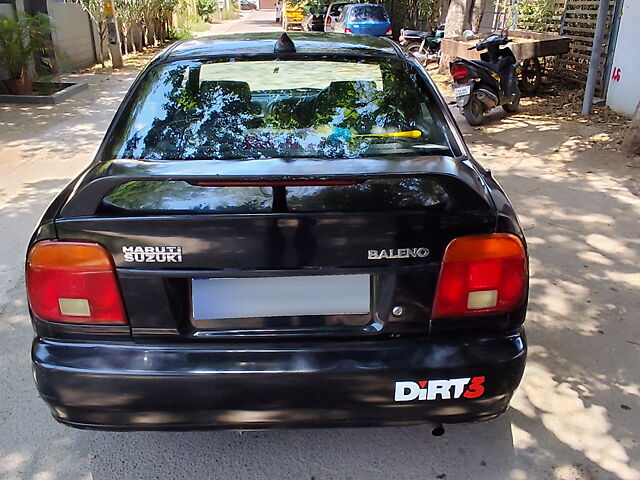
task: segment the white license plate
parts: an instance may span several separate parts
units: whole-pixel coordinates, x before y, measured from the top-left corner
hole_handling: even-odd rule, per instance
[[[471,93],[471,87],[472,86],[468,85],[467,86],[459,87],[454,89],[455,96],[457,97],[461,96],[468,95]]]
[[[192,279],[192,303],[194,320],[315,315],[366,314],[370,312],[370,292],[371,276],[364,274],[332,275],[247,278],[224,278]]]

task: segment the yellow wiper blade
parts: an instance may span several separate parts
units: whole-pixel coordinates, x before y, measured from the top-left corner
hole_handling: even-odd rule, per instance
[[[358,134],[352,134],[352,137],[384,137],[407,138],[418,138],[422,136],[422,132],[418,130],[412,130],[410,131],[405,131],[385,133],[380,133]]]

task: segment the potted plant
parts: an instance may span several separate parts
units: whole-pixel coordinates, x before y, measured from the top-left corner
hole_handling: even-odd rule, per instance
[[[16,95],[27,95],[32,93],[32,79],[29,72],[28,67],[36,52],[50,47],[51,42],[49,38],[51,28],[48,16],[41,13],[31,16],[18,12],[14,19],[0,14],[0,65],[4,66],[9,77],[4,82],[9,93]]]

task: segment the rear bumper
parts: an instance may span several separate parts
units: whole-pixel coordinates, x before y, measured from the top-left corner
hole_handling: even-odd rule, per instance
[[[430,422],[446,423],[475,421],[493,418],[505,410],[523,374],[526,352],[523,331],[507,336],[457,341],[398,340],[301,345],[293,347],[286,345],[150,345],[65,342],[35,338],[31,356],[38,390],[58,421],[77,427],[122,430],[222,428],[254,429],[278,427],[396,425]],[[454,379],[484,377],[484,393],[476,398],[455,397],[456,387],[451,383],[449,400],[437,394],[435,399],[395,401],[396,382]]]

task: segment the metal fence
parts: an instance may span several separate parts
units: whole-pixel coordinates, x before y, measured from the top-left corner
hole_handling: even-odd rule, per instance
[[[561,57],[558,64],[563,76],[579,83],[585,84],[590,61],[593,39],[597,18],[599,0],[520,0],[516,17],[516,27],[520,29],[547,32],[558,33],[570,39],[570,49],[569,53]],[[618,4],[622,0],[609,0],[609,5],[598,75],[597,84],[597,93],[602,94],[605,89],[608,76],[607,60],[609,56],[609,41],[612,35]]]

